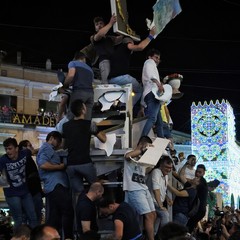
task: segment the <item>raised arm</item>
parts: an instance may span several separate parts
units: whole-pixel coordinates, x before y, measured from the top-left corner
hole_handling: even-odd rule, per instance
[[[100,29],[99,30],[99,31],[90,38],[91,42],[94,40],[94,41],[98,41],[102,39],[104,36],[105,38],[105,36],[112,27],[113,25],[117,20],[116,16],[114,15],[116,14],[113,14],[110,19],[109,23],[105,25],[105,26]]]
[[[134,51],[141,51],[145,49],[151,41],[152,40],[155,38],[153,37],[156,33],[156,29],[154,26],[149,32],[149,33],[148,37],[143,40],[138,44],[134,44],[133,42],[129,42],[128,45],[127,44],[129,50]]]
[[[144,155],[143,154],[146,150],[147,149],[147,145],[145,144],[139,144],[135,149],[125,154],[125,159],[127,160],[131,160],[131,158],[139,157],[140,155]]]
[[[185,164],[181,169],[179,173],[179,178],[181,182],[181,183],[185,184],[187,182],[187,178],[185,176],[185,172],[187,165],[187,163],[185,163]]]

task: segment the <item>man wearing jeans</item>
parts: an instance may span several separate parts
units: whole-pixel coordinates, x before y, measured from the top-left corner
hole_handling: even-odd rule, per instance
[[[34,227],[38,224],[37,217],[31,193],[29,192],[26,180],[26,164],[31,155],[30,151],[25,150],[19,151],[18,145],[16,139],[12,138],[7,138],[3,143],[6,153],[0,159],[0,173],[4,171],[6,172],[7,179],[9,183],[9,186],[3,188],[4,193],[6,201],[8,205],[12,215],[14,223],[14,229],[21,225],[23,220],[24,212],[29,220],[30,227]]]
[[[68,72],[63,85],[63,89],[60,90],[68,89],[71,85],[72,86],[72,90],[69,104],[70,106],[72,102],[77,99],[81,99],[85,104],[87,108],[87,113],[85,117],[86,119],[91,120],[92,118],[92,110],[94,103],[94,94],[93,87],[94,73],[92,69],[86,62],[86,58],[85,54],[79,51],[77,51],[74,56],[73,60],[69,62],[68,67]],[[74,117],[72,112],[68,110],[67,115],[67,119],[72,119]]]
[[[147,54],[147,59],[144,64],[142,72],[142,80],[144,91],[143,89],[142,104],[145,108],[145,115],[148,117],[146,122],[143,128],[141,136],[147,136],[154,125],[156,126],[156,131],[157,137],[164,138],[163,127],[163,123],[160,110],[161,108],[161,101],[155,97],[154,93],[152,91],[156,85],[157,90],[159,93],[163,93],[164,89],[162,83],[160,82],[160,78],[159,73],[157,67],[160,62],[160,53],[158,50],[154,49],[150,49]]]
[[[171,206],[173,202],[172,201],[166,194],[167,190],[167,185],[169,178],[168,179],[168,174],[172,171],[173,163],[169,156],[162,156],[158,163],[155,167],[151,172],[147,180],[147,184],[153,198],[156,211],[157,215],[157,219],[155,222],[155,231],[157,234],[159,227],[162,227],[170,221],[170,218],[168,210],[166,207],[165,202],[170,206]]]
[[[115,46],[114,48],[114,52],[111,56],[110,61],[110,72],[108,78],[108,82],[111,84],[116,84],[121,85],[132,84],[132,89],[134,93],[133,100],[133,105],[134,107],[140,98],[141,98],[142,94],[142,87],[140,83],[135,78],[130,75],[129,74],[130,59],[131,57],[132,52],[139,51],[143,51],[151,41],[154,37],[156,30],[154,26],[150,31],[148,37],[137,44],[135,44],[132,38],[128,37],[124,37],[121,43]]]
[[[200,183],[197,187],[197,194],[199,198],[200,202],[199,208],[197,213],[188,220],[187,226],[189,230],[190,233],[192,233],[197,225],[198,222],[202,220],[206,213],[207,199],[208,193],[208,189],[206,180],[204,177],[206,170],[206,168],[204,164],[198,164],[195,172],[195,176],[199,178],[200,178]]]
[[[110,58],[114,51],[114,45],[119,44],[124,36],[118,36],[108,35],[109,31],[116,22],[117,21],[117,17],[113,14],[110,19],[109,23],[105,24],[105,23],[102,17],[95,17],[94,20],[95,32],[90,38],[91,41],[98,56],[100,74],[101,76],[101,83],[104,84],[108,83],[107,79],[110,71]]]

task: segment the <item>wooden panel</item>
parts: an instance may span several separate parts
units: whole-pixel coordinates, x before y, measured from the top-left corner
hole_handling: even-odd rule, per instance
[[[133,31],[129,25],[128,21],[128,17],[127,6],[126,0],[110,0],[112,14],[115,14],[117,17],[117,21],[113,26],[113,31],[130,37],[134,40],[136,41],[140,41],[140,37],[137,35],[136,35],[135,31]]]

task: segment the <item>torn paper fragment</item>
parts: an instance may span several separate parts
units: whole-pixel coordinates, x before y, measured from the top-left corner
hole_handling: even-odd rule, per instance
[[[100,149],[105,150],[106,153],[108,157],[109,156],[111,155],[113,151],[114,145],[116,142],[116,134],[114,133],[111,134],[106,134],[107,139],[105,143],[103,143],[96,137],[94,137],[95,148],[99,148]]]
[[[101,96],[98,100],[102,105],[101,111],[104,111],[109,110],[112,105],[113,105],[114,101],[112,102],[107,101],[104,96]]]
[[[116,92],[106,92],[104,95],[105,99],[110,102],[117,100],[122,96],[123,92],[124,91],[118,91],[120,92],[114,91]]]
[[[58,91],[55,90],[53,91],[49,94],[49,101],[55,101],[56,100],[58,95]]]
[[[128,93],[124,92],[119,99],[120,102],[125,103],[127,102],[127,94]]]

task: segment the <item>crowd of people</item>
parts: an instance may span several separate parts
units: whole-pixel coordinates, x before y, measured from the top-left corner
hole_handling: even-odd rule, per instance
[[[3,239],[17,238],[30,228],[30,239],[51,239],[53,238],[41,238],[45,228],[52,229],[57,235],[54,239],[163,239],[179,239],[180,234],[182,239],[238,239],[240,230],[240,211],[227,207],[220,212],[214,191],[221,182],[216,179],[207,183],[204,177],[206,170],[203,164],[196,165],[196,156],[189,155],[185,164],[176,172],[176,176],[181,174],[183,182],[180,177],[175,179],[180,185],[175,184],[170,179],[176,165],[170,155],[163,155],[155,167],[151,167],[138,161],[148,148],[154,147],[151,138],[143,135],[135,148],[126,152],[125,156],[123,176],[123,183],[124,199],[118,199],[114,193],[108,191],[102,180],[97,178],[95,173],[86,169],[96,170],[90,158],[88,163],[79,163],[73,166],[62,160],[57,151],[62,143],[62,134],[57,131],[52,131],[47,135],[46,140],[39,149],[34,149],[29,141],[25,140],[17,144],[16,138],[8,138],[3,142],[6,152],[0,159],[0,170],[6,170],[9,187],[3,188],[10,215],[7,220],[14,222],[12,235],[8,233],[12,230],[6,222],[7,218],[4,218],[5,224]],[[110,216],[113,223],[113,233],[104,237],[99,233],[99,219]],[[190,215],[192,204],[195,198],[199,199],[199,205],[194,214]],[[194,175],[189,175],[187,165],[193,166]],[[82,109],[83,103],[79,100],[75,100],[76,106]],[[166,228],[173,228],[172,233],[166,238]],[[84,187],[82,179],[86,177],[88,184]],[[36,154],[36,165],[32,158],[32,154]],[[45,213],[44,219],[41,212],[44,207]],[[88,128],[89,135],[92,129]],[[42,233],[36,233],[41,229]],[[93,177],[88,179],[87,175]],[[163,233],[165,237],[161,238]],[[169,195],[170,191],[173,195]],[[85,121],[90,120],[80,119]]]
[[[15,108],[10,106],[4,105],[5,106],[0,106],[0,122],[10,123],[11,121],[12,116],[15,112],[16,114],[16,110]]]
[[[149,240],[162,239],[240,239],[233,237],[240,232],[240,219],[239,214],[230,209],[231,217],[227,219],[228,213],[219,216],[217,211],[209,211],[208,221],[204,222],[208,203],[214,198],[212,191],[217,187],[216,182],[208,184],[204,176],[207,170],[203,164],[196,165],[197,159],[195,155],[189,155],[185,162],[183,152],[177,157],[172,138],[170,117],[166,106],[169,102],[160,99],[165,90],[157,68],[160,61],[160,51],[152,48],[147,51],[142,73],[142,83],[129,74],[130,56],[133,51],[143,51],[155,37],[155,28],[150,29],[148,37],[137,44],[130,37],[122,36],[109,36],[108,32],[116,21],[114,14],[106,25],[101,17],[94,18],[95,33],[91,36],[89,45],[76,53],[73,60],[69,62],[67,75],[62,79],[63,87],[58,91],[65,92],[71,87],[71,93],[63,101],[67,104],[66,111],[60,119],[65,116],[64,123],[59,122],[62,127],[48,133],[45,142],[36,150],[32,148],[31,143],[27,140],[17,143],[16,138],[7,138],[3,143],[6,153],[0,159],[0,172],[5,171],[9,185],[3,188],[5,197],[14,222],[12,239],[29,239],[34,240],[57,239],[103,239],[130,240],[145,239]],[[91,135],[95,136],[104,143],[107,139],[106,133],[100,130],[92,121],[92,112],[94,101],[93,81],[94,75],[90,62],[94,62],[93,57],[98,57],[99,67],[103,83],[123,85],[131,83],[134,92],[133,101],[133,116],[145,115],[147,119],[137,145],[127,151],[124,156],[123,179],[123,185],[124,199],[119,200],[113,193],[107,191],[102,179],[98,178],[96,169],[90,155],[90,147]],[[154,128],[157,137],[168,138],[170,143],[154,168],[147,164],[138,161],[152,145],[153,140],[147,134]],[[100,236],[98,222],[100,218],[110,216],[113,224],[113,232],[106,236]],[[189,215],[196,198],[200,202],[194,214]],[[60,157],[59,149],[67,150],[67,159]],[[45,202],[45,215],[44,220],[41,213]],[[211,205],[211,209],[218,207],[216,201]],[[36,155],[36,164],[33,159],[32,155]],[[178,184],[173,184],[172,177]]]

